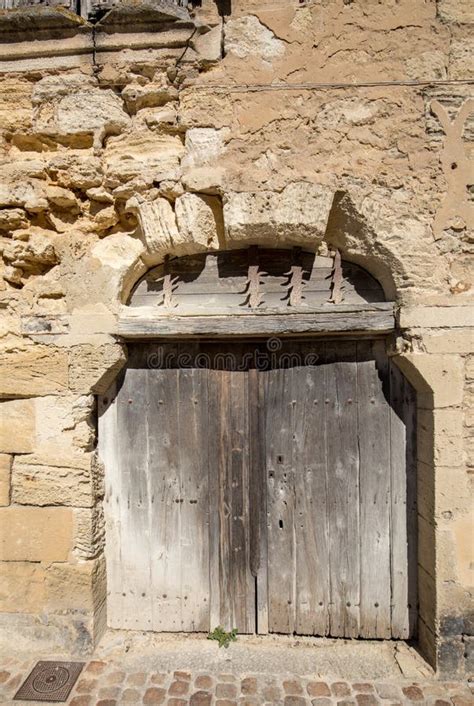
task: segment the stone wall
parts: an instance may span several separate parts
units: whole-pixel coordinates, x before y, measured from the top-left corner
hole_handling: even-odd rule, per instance
[[[233,0],[231,14],[222,16],[212,0],[191,12],[145,1],[123,2],[94,25],[56,7],[0,11],[0,31],[5,39],[0,50],[0,239],[2,258],[0,288],[0,612],[7,639],[53,643],[87,651],[105,626],[106,582],[103,554],[102,471],[96,452],[96,394],[104,392],[126,360],[126,344],[115,336],[118,315],[136,279],[166,255],[236,247],[243,243],[299,244],[323,254],[334,247],[375,275],[399,306],[397,335],[389,343],[393,356],[418,390],[420,640],[424,655],[444,673],[461,675],[472,668],[472,586],[471,507],[474,362],[472,329],[473,267],[472,137],[474,128],[472,6],[464,0],[324,0]]]

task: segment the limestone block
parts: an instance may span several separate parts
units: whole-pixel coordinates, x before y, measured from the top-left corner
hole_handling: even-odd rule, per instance
[[[84,156],[72,153],[68,154],[61,154],[51,159],[49,166],[49,171],[52,177],[62,186],[68,188],[83,189],[87,189],[100,186],[103,178],[103,172],[101,162],[99,158],[91,156]]]
[[[472,2],[469,0],[438,0],[437,5],[437,10],[442,20],[469,24],[474,23],[474,8]]]
[[[218,249],[223,242],[223,227],[222,206],[220,200],[214,197],[187,193],[176,200],[175,208],[179,235],[175,250],[180,253],[195,252],[199,250]]]
[[[223,168],[208,166],[210,167],[198,167],[187,170],[182,177],[182,183],[188,191],[209,194],[221,194],[223,190],[224,172]]]
[[[28,221],[26,214],[22,209],[16,208],[8,208],[0,211],[0,230],[4,230],[8,231],[15,230],[27,227]]]
[[[225,54],[231,54],[236,56],[241,59],[251,56],[260,57],[263,61],[271,62],[282,57],[285,52],[285,43],[275,37],[274,33],[269,29],[254,15],[250,15],[227,21],[224,26],[224,48]]]
[[[13,240],[3,249],[3,258],[14,267],[20,268],[24,271],[31,271],[42,270],[53,266],[58,263],[56,251],[52,239],[41,232],[31,230],[27,232],[28,240]]]
[[[222,56],[222,20],[219,20],[219,23],[209,31],[203,34],[198,34],[190,43],[197,54],[198,61],[204,65],[216,63]]]
[[[126,361],[126,357],[123,346],[118,343],[111,343],[99,345],[87,344],[73,346],[70,351],[69,388],[75,392],[100,394],[105,393]]]
[[[428,353],[458,353],[460,354],[472,352],[474,344],[474,328],[467,329],[447,330],[435,332],[423,333],[422,338],[422,344]]]
[[[66,394],[59,396],[49,396],[39,397],[34,400],[35,420],[34,446],[29,451],[52,454],[70,452],[71,448],[88,449],[93,445],[94,438],[93,417],[94,402],[92,397],[87,395],[79,396]]]
[[[434,463],[437,465],[454,467],[463,465],[463,440],[462,436],[463,426],[463,418],[462,409],[442,409],[430,410],[420,409],[418,413],[418,426],[417,449],[418,458],[428,464]]]
[[[15,77],[11,78],[4,77],[0,83],[0,130],[13,130],[17,131],[29,129],[31,125],[32,111],[33,106],[31,101],[32,85],[30,81]]]
[[[463,397],[464,373],[464,363],[461,356],[412,353],[407,353],[402,356],[397,356],[393,359],[417,390],[418,405],[429,409],[433,407],[448,407],[461,404]]]
[[[67,352],[53,346],[41,345],[19,345],[4,343],[0,349],[0,397],[9,397],[14,398],[47,395],[66,391],[68,382],[68,361]]]
[[[407,306],[401,308],[399,321],[401,328],[419,327],[423,328],[456,327],[474,327],[474,306],[468,304],[463,306]]]
[[[447,65],[447,57],[444,52],[438,51],[428,51],[420,54],[411,56],[405,61],[408,78],[415,80],[438,80],[447,78],[446,63]]]
[[[90,454],[66,454],[56,453],[51,455],[39,453],[15,457],[12,470],[12,499],[15,504],[44,506],[63,505],[78,507],[91,507],[95,501],[95,494],[92,458]]]
[[[0,561],[25,561],[42,562],[67,561],[72,546],[73,530],[73,521],[72,508],[43,508],[10,506],[0,509]]]
[[[470,380],[474,380],[474,355],[470,355],[466,360],[466,379]]]
[[[182,161],[182,168],[197,167],[209,164],[215,165],[215,161],[225,150],[225,138],[229,135],[229,130],[225,128],[220,129],[208,128],[191,128],[186,132],[185,139],[185,147],[186,153]]]
[[[449,57],[449,74],[451,79],[460,80],[465,80],[474,78],[474,40],[466,37],[462,40],[452,42]]]
[[[104,151],[104,157],[106,168],[106,186],[113,189],[123,183],[139,177],[150,185],[155,181],[159,181],[176,178],[179,173],[180,160],[184,154],[184,147],[178,135],[159,135],[149,131],[142,130],[110,138]]]
[[[36,423],[36,412],[34,400],[30,399],[22,400],[0,400],[0,453],[28,453],[32,451],[35,445]]]
[[[280,193],[265,191],[253,193],[246,192],[229,194],[224,204],[224,221],[228,241],[253,241],[284,244],[303,244],[314,243],[315,247],[324,237],[333,200],[333,191],[325,186],[300,182],[288,186]]]
[[[37,178],[26,178],[20,181],[14,181],[14,175],[3,172],[3,180],[0,184],[0,207],[21,207],[33,213],[36,213],[47,210],[48,204],[44,182]]]
[[[36,107],[33,123],[33,128],[36,133],[57,137],[87,134],[93,134],[97,145],[104,135],[126,129],[130,123],[130,117],[124,112],[122,100],[110,89],[100,89],[94,85],[95,80],[82,74],[65,74],[67,75],[48,76],[40,80],[36,85],[33,92],[33,101]]]
[[[10,503],[10,483],[11,469],[12,455],[0,453],[0,506],[8,506]]]
[[[179,129],[177,122],[177,110],[175,106],[167,104],[166,107],[150,109],[145,109],[142,114],[146,124],[150,128],[168,128]]]
[[[178,99],[178,90],[167,81],[166,75],[162,75],[162,80],[154,80],[143,85],[137,82],[130,83],[122,90],[122,96],[126,104],[129,111],[134,112],[143,108],[163,106],[167,103]]]
[[[82,508],[74,510],[74,551],[77,556],[83,559],[87,559],[94,558],[103,551],[105,544],[105,524],[102,504],[97,504],[90,508]]]
[[[420,616],[424,621],[428,622],[432,621],[436,608],[436,584],[435,580],[424,568],[420,568],[418,575],[418,592]]]
[[[45,570],[46,593],[45,610],[53,612],[60,612],[67,610],[93,611],[96,604],[98,593],[103,586],[105,575],[105,567],[103,559],[88,560],[75,563],[63,563],[53,564]]]
[[[169,201],[163,198],[158,198],[151,202],[137,203],[130,205],[136,211],[141,228],[141,232],[146,251],[144,258],[147,264],[151,265],[160,262],[166,253],[171,251],[174,243],[179,241],[179,235],[175,215],[171,205]]]
[[[29,613],[38,614],[43,611],[45,603],[45,584],[44,569],[40,564],[18,561],[0,563],[0,612],[13,613]]]
[[[74,213],[78,212],[78,200],[73,192],[61,186],[49,185],[46,188],[46,196],[49,202],[60,209],[67,209],[71,212]]]
[[[118,305],[119,301],[126,301],[131,287],[145,271],[145,264],[141,258],[145,250],[143,245],[139,240],[122,233],[116,233],[101,240],[92,247],[91,258],[98,261],[99,265],[92,283],[100,294],[100,301],[105,304]]]

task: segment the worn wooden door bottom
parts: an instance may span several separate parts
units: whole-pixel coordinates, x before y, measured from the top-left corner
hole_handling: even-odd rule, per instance
[[[100,402],[100,451],[106,467],[106,514],[109,623],[112,627],[162,631],[209,631],[218,625],[244,633],[272,633],[371,638],[407,638],[413,635],[416,617],[415,398],[413,389],[387,357],[382,341],[181,341],[133,345],[126,373]]]

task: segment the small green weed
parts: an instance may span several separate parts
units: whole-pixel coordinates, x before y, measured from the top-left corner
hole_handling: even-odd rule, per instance
[[[208,639],[218,641],[219,647],[223,647],[228,648],[231,642],[236,641],[238,632],[236,628],[235,628],[228,632],[224,630],[223,626],[218,626],[208,635]]]

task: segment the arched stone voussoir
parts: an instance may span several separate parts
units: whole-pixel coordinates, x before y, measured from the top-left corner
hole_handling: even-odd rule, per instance
[[[362,266],[381,282],[387,299],[405,303],[415,299],[419,293],[438,294],[445,290],[448,274],[445,261],[439,257],[429,225],[406,210],[405,205],[397,200],[396,193],[368,185],[362,189],[341,190],[336,192],[327,227],[326,240],[332,245],[340,249],[345,258]]]
[[[120,304],[125,302],[131,289],[136,281],[145,273],[147,266],[143,258],[145,254],[145,247],[139,239],[123,233],[117,233],[97,242],[91,250],[91,261],[95,264],[99,263],[99,267],[95,271],[92,285],[98,289],[101,302],[115,312]]]
[[[281,192],[270,191],[248,192],[230,192],[225,195],[223,211],[226,241],[229,247],[234,247],[240,243],[247,244],[254,243],[272,246],[299,245],[315,250],[324,238],[334,197],[334,190],[328,186],[306,182],[296,182],[289,185]]]

